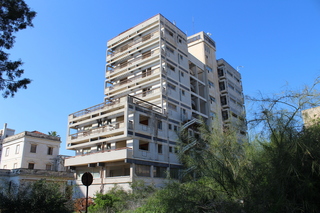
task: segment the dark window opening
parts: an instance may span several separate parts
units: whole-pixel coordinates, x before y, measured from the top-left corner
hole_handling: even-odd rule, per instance
[[[48,147],[47,155],[48,153],[48,155],[52,155],[53,153],[53,147]]]
[[[166,178],[167,169],[166,167],[162,167],[154,166],[153,173],[154,177],[165,178]]]
[[[32,153],[36,153],[37,145],[33,144],[31,144],[30,152]]]
[[[158,153],[161,154],[163,153],[162,148],[163,148],[161,144],[158,144]]]
[[[29,163],[28,165],[28,169],[34,169],[34,163]]]
[[[150,166],[148,165],[142,165],[136,164],[135,167],[135,172],[137,176],[151,177],[150,176]]]
[[[140,115],[139,118],[139,123],[143,125],[147,125],[148,127],[149,123],[149,117],[142,115]]]
[[[223,82],[219,82],[219,87],[220,91],[226,90],[225,89],[225,83]]]
[[[149,142],[143,141],[139,141],[139,149],[142,150],[148,151],[149,149]]]
[[[222,116],[223,120],[228,120],[229,117],[228,112],[229,111],[222,111]]]
[[[226,96],[221,96],[220,99],[222,107],[223,105],[227,105],[227,100]]]

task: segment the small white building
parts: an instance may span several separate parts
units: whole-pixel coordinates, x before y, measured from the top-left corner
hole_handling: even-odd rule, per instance
[[[61,183],[68,182],[70,185],[74,178],[74,173],[64,167],[64,161],[67,156],[59,155],[59,150],[61,142],[60,137],[52,136],[36,131],[25,131],[18,134],[14,134],[15,130],[7,128],[7,124],[5,124],[4,129],[0,130],[1,137],[0,146],[3,150],[0,163],[0,187],[2,188],[12,184],[20,185],[26,182],[34,181],[42,179]]]
[[[57,170],[56,165],[56,159],[59,154],[60,142],[61,144],[60,137],[51,136],[37,131],[24,131],[24,132],[14,135],[8,137],[2,140],[2,147],[3,153],[1,157],[0,168],[3,169],[10,169],[23,168],[34,169],[53,170]]]

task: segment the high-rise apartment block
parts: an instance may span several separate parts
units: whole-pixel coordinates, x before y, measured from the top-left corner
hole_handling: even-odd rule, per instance
[[[223,59],[216,60],[216,44],[204,31],[188,37],[186,34],[160,14],[151,18],[129,29],[108,41],[107,61],[105,77],[105,97],[103,103],[87,108],[69,115],[67,149],[76,151],[76,156],[66,159],[65,165],[76,170],[78,184],[81,185],[81,177],[83,173],[88,171],[92,173],[94,178],[91,193],[98,191],[104,191],[117,184],[125,188],[134,180],[143,180],[148,183],[161,184],[167,175],[176,178],[181,165],[176,155],[177,131],[203,119],[210,126],[215,120],[222,130],[232,123],[238,124],[239,135],[245,135],[245,123],[244,104],[241,81],[241,75]],[[190,129],[190,134],[198,133]]]

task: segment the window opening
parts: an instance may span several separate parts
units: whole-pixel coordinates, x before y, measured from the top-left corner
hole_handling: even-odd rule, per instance
[[[29,163],[28,165],[28,169],[34,169],[34,163]]]
[[[139,149],[142,150],[149,151],[149,142],[143,141],[139,141]]]
[[[53,153],[53,147],[48,147],[47,153],[48,155],[52,155]]]
[[[32,153],[36,153],[37,145],[35,144],[31,144],[30,152]]]
[[[161,154],[163,153],[162,147],[163,148],[161,144],[158,144],[158,153]]]

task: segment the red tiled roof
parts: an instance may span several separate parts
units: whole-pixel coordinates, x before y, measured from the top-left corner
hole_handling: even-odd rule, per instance
[[[43,135],[47,135],[43,133],[35,130],[36,131],[31,131],[31,133],[42,134]]]

